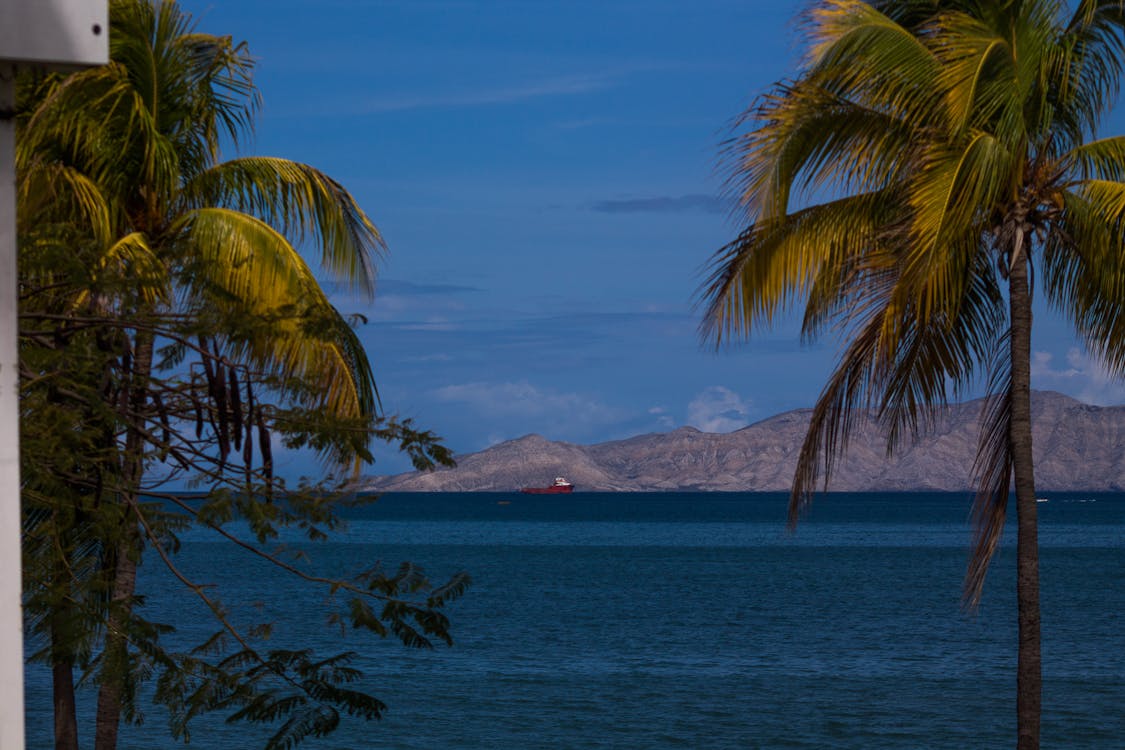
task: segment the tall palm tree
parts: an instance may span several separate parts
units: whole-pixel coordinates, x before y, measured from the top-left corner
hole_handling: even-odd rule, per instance
[[[1097,127],[1117,94],[1124,56],[1125,2],[1081,0],[1074,9],[1057,0],[818,0],[805,16],[807,55],[793,79],[780,83],[744,114],[729,144],[730,182],[747,223],[737,238],[717,253],[704,289],[703,337],[715,343],[746,336],[803,299],[803,335],[810,340],[830,329],[842,333],[847,345],[818,400],[802,447],[789,504],[790,523],[796,523],[822,479],[826,483],[860,410],[874,407],[887,431],[891,450],[926,427],[945,403],[983,380],[989,393],[975,471],[980,486],[973,510],[976,534],[964,591],[967,604],[976,605],[1004,524],[1011,485],[1016,492],[1019,653],[1017,673],[1018,748],[1038,748],[1041,684],[1037,532],[1030,411],[1030,334],[1035,265],[1046,300],[1072,319],[1079,336],[1118,373],[1125,365],[1125,137],[1097,138]]]
[[[25,287],[42,291],[39,307],[74,320],[68,336],[92,319],[115,321],[98,342],[114,350],[117,383],[110,391],[118,420],[115,506],[122,534],[105,550],[107,613],[95,742],[97,750],[115,749],[123,702],[128,700],[126,627],[134,598],[137,563],[146,539],[141,494],[151,473],[162,465],[155,443],[163,409],[153,376],[162,361],[176,367],[195,352],[200,355],[218,419],[214,439],[222,462],[245,427],[249,447],[251,424],[239,424],[237,368],[252,369],[271,391],[302,407],[364,424],[376,415],[378,401],[369,362],[352,329],[329,301],[297,247],[315,241],[325,270],[369,293],[374,279],[374,261],[384,245],[374,225],[341,185],[312,167],[278,158],[250,157],[222,160],[221,145],[237,145],[249,134],[258,99],[251,77],[253,62],[244,45],[195,31],[191,18],[172,1],[110,0],[110,65],[62,78],[47,79],[25,88],[35,105],[22,119],[18,152],[20,216]],[[355,469],[373,433],[361,431],[357,439],[317,444],[326,462]],[[162,340],[158,331],[174,328],[181,334],[177,341]],[[259,449],[268,451],[268,434]]]

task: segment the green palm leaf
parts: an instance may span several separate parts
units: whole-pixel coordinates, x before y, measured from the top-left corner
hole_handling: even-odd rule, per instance
[[[320,399],[316,405],[344,416],[374,415],[377,399],[368,363],[355,335],[324,295],[308,265],[284,236],[260,219],[228,208],[205,208],[185,213],[170,229],[183,235],[181,242],[190,250],[185,270],[193,281],[190,287],[196,306],[226,305],[239,312],[270,323],[270,335],[242,340],[235,349],[283,379],[296,378],[319,383]],[[330,322],[309,336],[305,323],[311,318]]]
[[[260,217],[298,244],[307,236],[315,236],[322,248],[321,264],[341,277],[351,281],[367,292],[371,290],[375,273],[371,251],[382,251],[385,246],[375,226],[340,184],[312,167],[282,159],[258,157],[248,157],[220,163],[193,178],[184,188],[184,200],[189,205],[224,205]]]

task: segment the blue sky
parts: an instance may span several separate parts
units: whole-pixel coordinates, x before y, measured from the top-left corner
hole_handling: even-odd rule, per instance
[[[736,230],[721,204],[720,146],[731,120],[798,62],[794,17],[801,3],[740,0],[180,0],[204,30],[246,40],[259,62],[256,81],[265,99],[251,151],[309,162],[344,183],[373,218],[389,244],[374,303],[337,294],[340,309],[369,316],[361,332],[375,367],[385,407],[439,433],[456,452],[466,453],[533,432],[558,440],[591,443],[687,425],[727,432],[779,412],[812,405],[837,352],[833,340],[803,347],[791,322],[719,354],[699,343],[694,305],[705,262]],[[1036,317],[1034,383],[1095,403],[1120,403],[1125,390],[1087,358],[1067,326],[1042,309]],[[393,473],[410,468],[400,456],[384,451],[372,473]],[[293,459],[291,473],[307,468]]]

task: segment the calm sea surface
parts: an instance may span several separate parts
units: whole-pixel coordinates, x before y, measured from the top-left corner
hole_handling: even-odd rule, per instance
[[[475,583],[451,609],[456,646],[419,652],[328,628],[318,610],[325,594],[246,558],[235,546],[192,531],[178,557],[189,576],[218,585],[225,603],[263,602],[249,620],[276,619],[275,647],[310,644],[329,652],[359,650],[368,688],[390,706],[380,723],[346,719],[335,735],[302,745],[314,749],[738,748],[986,748],[1014,746],[1015,617],[1013,537],[1007,537],[990,575],[982,608],[973,616],[958,609],[969,541],[967,495],[834,495],[819,499],[794,536],[784,529],[785,498],[775,494],[578,494],[564,498],[486,494],[392,495],[356,513],[339,540],[305,547],[317,567],[353,570],[379,560],[393,567],[405,559],[420,563],[437,580],[466,569]],[[1125,748],[1125,495],[1055,494],[1039,505],[1042,577],[1045,748]],[[186,644],[215,630],[205,614],[150,555],[143,566],[141,584],[150,618],[176,624]],[[33,666],[28,677],[28,748],[51,747],[49,673]],[[194,725],[191,748],[261,747],[261,730],[207,718]],[[150,708],[143,725],[124,728],[121,750],[180,747],[169,740],[164,715]],[[93,743],[88,695],[80,725],[83,747]]]

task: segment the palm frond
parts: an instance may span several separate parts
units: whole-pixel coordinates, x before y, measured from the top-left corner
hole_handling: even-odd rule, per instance
[[[123,203],[141,181],[152,186],[151,196],[172,194],[178,185],[181,163],[175,145],[159,128],[159,124],[140,93],[130,81],[129,70],[115,61],[107,65],[79,73],[62,80],[46,97],[21,130],[21,151],[26,154],[46,154],[83,172],[108,197]]]
[[[940,64],[937,89],[945,94],[945,109],[950,133],[958,138],[972,130],[986,129],[1017,141],[1024,131],[1017,116],[1021,112],[1024,99],[1021,94],[1015,56],[1008,40],[981,20],[963,13],[946,13],[939,16],[933,24],[941,30],[942,43],[935,48]],[[1014,133],[995,127],[999,118],[1015,126],[1018,132]]]
[[[876,398],[871,386],[879,363],[878,352],[887,309],[886,301],[893,286],[894,275],[890,272],[882,284],[873,285],[873,297],[880,297],[885,304],[875,305],[848,340],[848,344],[817,400],[812,413],[809,426],[799,452],[788,508],[788,523],[792,530],[811,503],[820,483],[827,487],[835,464],[846,451],[848,440],[858,420],[864,417]]]
[[[299,245],[304,237],[312,234],[319,240],[322,250],[321,263],[331,271],[365,291],[371,291],[375,275],[374,257],[386,248],[378,230],[343,186],[323,173],[309,166],[283,159],[263,157],[248,157],[223,162],[198,175],[184,186],[184,200],[191,206],[226,206],[261,218]]]
[[[732,168],[725,185],[750,220],[769,220],[785,216],[794,204],[800,204],[804,197],[827,191],[835,195],[874,192],[900,180],[910,170],[910,160],[903,155],[911,149],[917,124],[913,121],[905,122],[876,108],[851,101],[826,90],[813,80],[781,86],[735,124],[737,133],[723,148]]]
[[[1072,16],[1061,35],[1052,60],[1050,75],[1055,84],[1050,93],[1060,128],[1064,129],[1072,144],[1080,143],[1084,135],[1096,133],[1101,118],[1114,103],[1119,88],[1125,56],[1125,7],[1118,0],[1080,0],[1076,5]]]
[[[1063,193],[1063,209],[1055,231],[1048,236],[1044,251],[1044,285],[1050,302],[1069,316],[1088,347],[1112,373],[1125,373],[1125,183],[1102,181],[1087,181],[1077,189]]]
[[[771,220],[785,215],[794,199],[795,187],[811,193],[819,189],[848,193],[872,192],[886,187],[911,168],[903,153],[909,151],[915,131],[928,123],[936,106],[929,86],[937,72],[933,55],[906,31],[862,3],[844,1],[824,4],[810,12],[809,33],[814,49],[809,67],[798,81],[779,85],[736,123],[736,131],[743,131],[728,142],[726,149],[732,169],[727,188],[738,196],[750,221]]]
[[[26,223],[34,222],[38,224],[55,220],[74,220],[77,216],[77,224],[87,230],[94,241],[103,245],[111,243],[112,234],[112,207],[96,183],[84,173],[70,165],[54,161],[48,161],[24,151],[26,160],[20,164],[17,200],[20,207],[20,219]],[[34,230],[31,226],[22,230],[28,234]]]
[[[1115,182],[1125,182],[1125,136],[1114,136],[1084,143],[1071,150],[1065,157],[1067,166],[1073,165],[1071,173],[1076,181],[1099,180]]]
[[[128,0],[114,0],[110,6],[111,35],[110,57],[129,71],[132,87],[140,94],[158,129],[176,140],[178,151],[192,168],[213,163],[217,158],[221,137],[228,137],[236,144],[249,132],[252,116],[258,104],[258,95],[252,83],[253,62],[244,43],[235,45],[230,38],[199,33],[194,30],[191,17],[175,2],[138,3]]]
[[[876,230],[894,209],[883,194],[870,194],[846,198],[810,207],[779,220],[756,223],[715,255],[710,264],[710,273],[697,295],[705,305],[700,331],[704,340],[713,339],[718,346],[725,339],[748,335],[754,328],[767,326],[794,301],[806,295],[819,278],[822,286],[829,283],[825,274],[843,275],[855,262],[877,247]],[[807,317],[807,334],[813,336],[830,311],[813,306]]]
[[[970,132],[964,141],[955,145],[939,143],[930,148],[911,186],[909,199],[912,207],[911,242],[908,246],[905,270],[911,292],[918,295],[917,304],[923,318],[938,314],[953,314],[948,303],[959,299],[958,289],[966,271],[979,247],[980,239],[991,218],[986,212],[1015,194],[1015,156],[997,139],[985,132]]]
[[[195,304],[225,306],[272,327],[270,336],[248,336],[238,344],[239,352],[284,379],[299,377],[319,384],[317,404],[345,417],[376,414],[378,400],[370,367],[357,336],[324,295],[308,266],[287,239],[266,223],[250,215],[224,208],[201,208],[184,214],[172,228],[182,234],[184,246],[190,249],[186,271],[194,280],[189,289],[197,296]]]
[[[264,221],[233,209],[218,207],[206,207],[188,211],[177,217],[169,228],[169,234],[180,237],[180,260],[193,286],[197,283],[215,292],[220,290],[231,297],[264,309],[273,309],[300,299],[317,283],[312,271],[288,239]]]
[[[1125,181],[1119,181],[1099,179],[1088,179],[1072,188],[1072,192],[1080,194],[1091,210],[1096,212],[1101,221],[1108,226],[1113,226],[1125,219]]]
[[[893,452],[906,437],[915,439],[922,428],[932,426],[940,408],[945,406],[950,392],[957,398],[973,380],[979,364],[988,360],[1006,321],[1003,299],[995,274],[986,256],[977,254],[963,271],[961,283],[956,290],[958,299],[949,305],[956,312],[949,318],[909,317],[902,321],[893,335],[894,360],[886,367],[885,379],[878,385],[880,395],[879,420],[886,432],[888,453]],[[901,291],[896,289],[896,296],[901,297]]]
[[[1012,476],[1012,463],[1010,434],[1012,411],[1012,398],[1009,360],[1003,354],[1006,348],[1007,338],[1006,332],[997,342],[996,355],[992,363],[987,396],[981,416],[981,431],[972,472],[977,479],[978,488],[970,514],[973,527],[973,540],[964,584],[962,601],[967,608],[974,609],[979,605],[988,568],[1001,539],[1004,526]]]
[[[992,351],[1003,316],[1002,299],[994,280],[989,273],[967,273],[968,284],[954,320],[921,319],[911,307],[900,304],[902,278],[892,266],[881,275],[868,277],[864,284],[868,297],[850,308],[849,321],[856,325],[844,338],[849,342],[818,399],[799,455],[789,507],[791,525],[811,501],[819,482],[828,485],[835,462],[844,453],[853,429],[872,412],[885,432],[888,452],[893,452],[907,436],[915,438],[923,426],[931,424],[946,401],[951,384],[955,390],[971,381],[981,357]]]
[[[145,236],[138,232],[133,232],[117,240],[95,259],[91,266],[89,287],[79,292],[74,301],[74,309],[84,308],[90,299],[95,296],[118,298],[124,297],[150,305],[169,301],[171,297],[171,286],[167,267],[156,257]]]
[[[872,5],[862,0],[828,0],[817,4],[808,10],[805,35],[808,43],[805,70],[833,81],[832,88],[837,91],[861,91],[869,95],[864,100],[874,100],[899,112],[929,111],[923,102],[923,84],[937,73],[936,58],[920,38]]]

